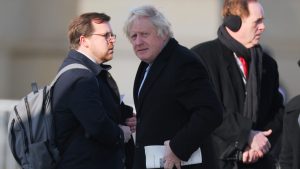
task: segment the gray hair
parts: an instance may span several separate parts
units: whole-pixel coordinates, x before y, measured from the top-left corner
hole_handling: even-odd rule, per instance
[[[165,18],[163,14],[156,9],[155,7],[151,6],[142,6],[131,10],[131,11],[128,18],[125,23],[124,27],[124,31],[128,39],[129,38],[130,38],[129,32],[132,25],[135,19],[136,19],[139,17],[148,17],[156,29],[158,36],[162,37],[165,35],[166,35],[172,38],[173,37],[173,33],[171,29],[171,25],[169,21]]]

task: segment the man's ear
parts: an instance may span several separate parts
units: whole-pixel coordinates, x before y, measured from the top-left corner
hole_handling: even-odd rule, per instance
[[[81,35],[79,39],[79,42],[80,46],[88,47],[88,45],[87,40],[85,36]]]
[[[224,17],[223,24],[231,30],[231,31],[236,32],[240,29],[242,22],[241,17],[236,15],[231,15]]]

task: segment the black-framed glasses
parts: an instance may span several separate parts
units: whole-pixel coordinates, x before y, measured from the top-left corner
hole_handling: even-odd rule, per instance
[[[108,32],[104,34],[99,34],[93,33],[95,34],[89,34],[92,35],[96,35],[105,37],[105,38],[107,41],[111,39],[116,39],[116,34],[110,33],[112,32]]]

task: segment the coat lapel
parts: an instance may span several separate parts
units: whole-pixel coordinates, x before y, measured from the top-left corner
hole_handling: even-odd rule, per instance
[[[115,81],[111,75],[107,70],[106,72],[106,76],[105,74],[107,82],[109,87],[110,87],[113,92],[115,98],[120,102],[120,95],[118,87]]]
[[[243,104],[245,96],[245,87],[244,82],[243,82],[241,73],[232,52],[228,50],[224,50],[224,56],[226,57],[223,57],[225,62],[225,66],[227,67],[228,74],[231,85],[232,87],[233,85],[234,96],[239,103],[237,106],[239,111],[243,111]],[[240,106],[238,106],[238,105],[242,105]]]
[[[133,94],[135,106],[138,111],[139,104],[139,100],[138,91],[144,75],[145,71],[145,68],[146,70],[148,64],[144,62],[141,62],[139,66],[135,77],[133,90]]]
[[[167,63],[161,63],[163,62],[159,61],[155,63],[154,62],[151,66],[146,79],[145,80],[142,88],[141,89],[139,96],[140,103],[142,103],[142,102],[149,91],[150,89],[151,91],[151,86],[155,83],[157,78],[160,76],[161,72],[166,64]]]
[[[145,63],[141,63],[137,73],[134,88],[134,92],[136,107],[138,113],[140,111],[139,110],[142,106],[144,100],[147,95],[151,91],[151,87],[154,85],[157,80],[157,79],[161,74],[162,70],[164,69],[167,64],[169,58],[172,57],[173,48],[178,44],[176,40],[174,39],[170,39],[168,43],[157,57],[151,66],[146,79],[145,80],[142,88],[138,97],[138,93],[139,86],[143,78],[145,69],[148,65]]]

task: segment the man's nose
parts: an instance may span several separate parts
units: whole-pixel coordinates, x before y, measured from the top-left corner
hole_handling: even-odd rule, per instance
[[[263,31],[264,31],[266,27],[265,26],[264,22],[261,22],[259,26],[259,29]]]
[[[135,40],[134,41],[134,45],[138,45],[142,44],[143,41],[140,35],[137,35]]]
[[[108,41],[110,43],[115,43],[116,42],[116,38],[109,38]]]

